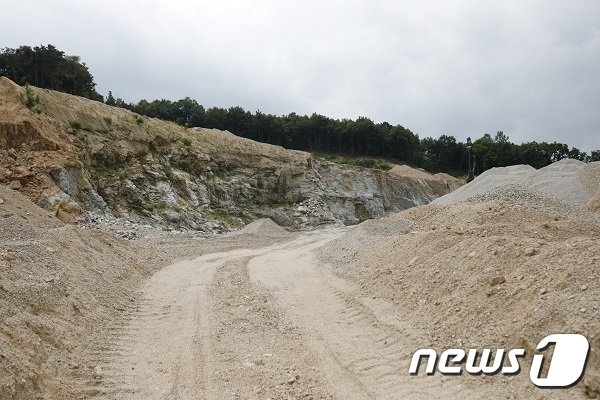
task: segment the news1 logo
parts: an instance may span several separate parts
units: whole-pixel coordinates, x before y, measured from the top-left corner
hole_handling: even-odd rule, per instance
[[[554,350],[551,359],[542,354],[534,354],[529,375],[533,384],[542,388],[566,388],[574,386],[583,376],[587,362],[590,348],[588,340],[581,334],[552,334],[543,338],[536,347],[536,352],[542,352],[554,344]],[[499,373],[506,375],[514,375],[519,373],[521,369],[519,358],[525,357],[525,349],[512,349],[507,352],[503,349],[497,349],[490,366],[491,349],[483,349],[480,355],[478,349],[469,349],[467,353],[464,349],[448,349],[441,353],[438,362],[438,354],[434,349],[422,348],[414,353],[410,363],[409,372],[412,376],[418,374],[422,359],[427,358],[425,369],[426,374],[431,375],[435,373],[436,367],[443,375],[460,375],[463,371],[463,362],[466,358],[464,369],[467,373],[474,375],[486,374],[491,375]],[[542,378],[542,370],[545,363],[549,363],[546,376]],[[504,365],[504,356],[508,355],[508,365]]]

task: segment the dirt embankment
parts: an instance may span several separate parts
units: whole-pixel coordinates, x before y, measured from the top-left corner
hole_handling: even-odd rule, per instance
[[[512,167],[490,171],[458,190],[429,205],[408,210],[383,220],[365,222],[319,251],[322,259],[331,263],[337,275],[355,282],[368,294],[394,303],[397,310],[410,325],[419,328],[422,344],[438,349],[459,348],[525,348],[531,355],[540,339],[552,333],[581,333],[590,340],[591,352],[584,380],[571,392],[553,392],[553,396],[598,396],[600,392],[600,289],[596,283],[600,278],[600,227],[598,214],[585,209],[600,183],[597,174],[599,163],[585,164],[567,160],[538,171],[528,167]],[[499,398],[519,393],[519,397],[541,398],[543,394],[532,386],[524,366],[522,374],[510,379],[499,376],[485,379],[485,383]],[[467,385],[480,385],[482,378],[465,378]]]
[[[139,303],[138,289],[154,272],[178,259],[237,248],[261,246],[288,238],[290,234],[282,230],[270,229],[261,235],[257,231],[241,232],[232,237],[183,241],[166,238],[129,242],[106,233],[66,225],[51,213],[38,207],[21,194],[0,185],[0,399],[56,399],[79,398],[75,394],[88,396],[94,393],[94,370],[98,365],[97,355],[103,351],[102,344],[107,342],[116,328],[124,324]],[[253,228],[270,224],[258,221]],[[84,382],[91,382],[88,388]]]
[[[281,225],[303,230],[329,224],[351,224],[427,202],[449,191],[461,181],[450,177],[421,179],[402,171],[395,173],[316,161],[310,154],[240,138],[228,132],[198,128],[187,129],[176,124],[140,116],[128,111],[78,97],[43,89],[33,88],[40,100],[39,114],[27,108],[22,101],[24,89],[0,76],[0,182],[23,192],[34,202],[68,222],[85,209],[100,215],[129,219],[141,224],[212,233],[238,228],[257,218],[269,217]]]
[[[469,184],[473,194],[448,206],[423,205],[380,220],[369,220],[357,226],[291,234],[270,221],[256,221],[241,231],[213,239],[156,238],[129,242],[100,232],[68,226],[15,191],[0,187],[0,398],[15,399],[57,399],[184,398],[209,397],[351,399],[374,398],[491,398],[581,398],[598,396],[600,363],[597,350],[600,343],[599,293],[600,233],[597,214],[585,209],[586,198],[560,200],[527,184],[493,185],[480,192],[477,179]],[[419,348],[525,348],[530,356],[541,338],[552,333],[580,333],[589,338],[592,348],[584,380],[569,390],[540,390],[528,379],[530,357],[523,362],[521,374],[514,376],[411,376],[406,373],[412,353]],[[573,179],[572,168],[561,168],[561,164],[537,174],[544,179]],[[585,187],[594,187],[594,164],[575,169]]]

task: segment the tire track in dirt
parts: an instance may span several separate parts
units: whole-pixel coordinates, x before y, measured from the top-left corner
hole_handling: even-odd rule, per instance
[[[124,326],[116,328],[113,334],[107,337],[105,344],[99,346],[98,362],[101,372],[90,385],[89,393],[97,393],[100,398],[121,399],[174,399],[213,398],[212,359],[209,331],[208,286],[217,267],[230,258],[242,257],[258,252],[249,250],[237,250],[228,252],[211,254],[189,261],[178,262],[156,273],[143,288],[141,301]]]
[[[106,328],[108,332],[103,341],[96,345],[92,359],[96,361],[98,372],[82,391],[85,396],[103,399],[208,399],[231,398],[231,387],[223,386],[222,376],[223,368],[218,371],[214,369],[221,359],[214,351],[216,343],[213,327],[232,309],[223,306],[218,299],[214,301],[210,298],[216,293],[210,290],[215,272],[222,267],[221,277],[231,267],[240,274],[235,268],[237,260],[259,255],[272,251],[300,247],[315,240],[312,233],[298,239],[253,250],[244,249],[210,254],[191,260],[176,263],[156,272],[141,290],[139,304],[121,321],[116,321],[114,326]],[[285,346],[293,350],[303,346],[297,341],[284,339]],[[303,392],[308,393],[318,385],[318,373],[308,381],[314,384]],[[231,357],[226,364],[226,368],[234,368],[235,360]],[[292,328],[289,332],[284,329],[283,333],[292,337],[298,336]],[[231,342],[234,350],[240,345],[239,340]],[[318,389],[324,395],[318,398],[329,398],[325,391]],[[294,386],[298,380],[293,373],[294,383],[284,383]],[[253,313],[244,313],[244,319],[250,318]],[[248,337],[249,341],[262,339],[258,337]],[[240,318],[235,325],[240,326],[244,322]],[[308,378],[312,374],[307,371],[303,375]],[[246,286],[250,286],[246,273]],[[295,369],[289,367],[290,375]]]
[[[407,371],[411,355],[424,334],[403,320],[396,309],[383,301],[364,297],[360,290],[347,281],[331,274],[328,267],[319,264],[313,251],[339,235],[339,229],[306,234],[292,241],[254,250],[240,250],[210,254],[193,260],[176,263],[156,273],[143,288],[137,309],[131,312],[126,323],[112,327],[104,342],[98,346],[98,364],[102,369],[100,376],[89,384],[87,395],[103,399],[154,399],[293,398],[333,399],[463,398],[465,389],[458,380],[439,376],[409,376]],[[477,398],[477,393],[469,392],[469,398]]]
[[[331,234],[324,233],[319,240],[305,246],[284,251],[276,251],[252,258],[249,265],[251,279],[262,284],[273,293],[283,309],[302,330],[312,351],[318,355],[318,367],[327,378],[332,390],[339,398],[349,399],[448,398],[463,398],[465,387],[456,379],[438,376],[408,376],[408,369],[411,353],[420,347],[418,339],[423,332],[403,322],[391,306],[382,301],[361,298],[360,290],[350,283],[329,273],[327,267],[319,265],[313,251],[331,239]],[[478,398],[478,393],[469,393],[469,398]]]
[[[298,328],[291,324],[283,310],[278,308],[269,292],[259,285],[254,284],[250,281],[247,268],[248,259],[238,259],[227,262],[217,269],[210,289],[211,329],[212,344],[214,348],[216,385],[221,398],[262,399],[334,399],[328,392],[326,382],[319,372],[312,367],[316,364],[314,357],[306,349],[305,342]]]

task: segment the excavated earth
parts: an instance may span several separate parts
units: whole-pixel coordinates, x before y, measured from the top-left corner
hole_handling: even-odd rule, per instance
[[[0,76],[0,182],[19,190],[40,206],[54,213],[65,222],[72,222],[78,215],[83,223],[107,222],[124,227],[117,222],[131,222],[130,230],[146,226],[182,231],[219,233],[239,228],[255,219],[267,217],[290,229],[312,229],[319,226],[354,224],[428,202],[460,186],[461,180],[443,174],[433,175],[423,172],[416,177],[412,168],[394,170],[390,172],[317,161],[310,154],[240,138],[226,131],[197,128],[187,129],[176,124],[140,116],[126,110],[55,91],[33,88],[40,100],[38,115],[23,104],[24,90],[6,78]]]
[[[19,87],[0,79],[0,108],[2,179],[7,186],[0,186],[0,399],[330,399],[597,398],[600,393],[600,286],[600,227],[596,204],[600,182],[600,163],[580,164],[567,160],[537,171],[525,166],[493,170],[429,205],[422,205],[353,226],[339,226],[426,202],[454,188],[452,178],[398,166],[388,173],[315,162],[309,155],[240,139],[226,132],[186,129],[152,119],[137,123],[133,114],[62,94],[39,90],[44,111],[38,116],[19,104]],[[451,348],[526,348],[520,375],[408,375],[411,353],[424,346],[440,350]],[[586,336],[592,346],[583,380],[569,389],[539,389],[528,380],[531,357],[539,340],[550,333],[579,333]],[[142,232],[129,241],[91,223],[72,224],[82,210],[87,218]],[[210,233],[245,225],[243,229],[206,238],[154,233],[161,229],[193,231],[192,221]],[[179,162],[183,159],[199,163],[187,173]],[[311,231],[289,231],[289,227],[327,226]],[[68,122],[75,120],[90,130],[70,128]],[[110,116],[112,128],[98,125]],[[178,223],[166,218],[165,212],[178,216]],[[165,203],[150,209],[152,199]]]

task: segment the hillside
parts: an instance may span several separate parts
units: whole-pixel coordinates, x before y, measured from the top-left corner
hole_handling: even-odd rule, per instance
[[[597,350],[600,345],[600,292],[597,283],[600,278],[600,216],[594,206],[600,186],[600,162],[586,164],[575,160],[563,160],[540,169],[522,165],[488,170],[471,182],[425,206],[410,209],[381,220],[364,222],[319,250],[320,259],[331,264],[335,274],[360,286],[364,305],[375,313],[380,310],[390,324],[404,328],[405,343],[428,343],[434,348],[523,348],[532,355],[540,338],[551,333],[580,333],[587,337],[592,348],[583,382],[570,391],[535,389],[524,372],[512,378],[502,377],[460,377],[462,397],[472,398],[478,391],[496,398],[597,398],[600,393],[600,357]],[[528,371],[530,364],[528,360],[523,371]]]
[[[25,89],[0,77],[0,375],[0,399],[50,399],[291,399],[487,399],[491,398],[572,399],[597,398],[600,393],[600,290],[598,286],[600,259],[600,164],[565,159],[540,169],[525,165],[490,169],[466,185],[451,177],[397,164],[385,171],[315,160],[311,154],[240,138],[227,131],[184,127],[71,95],[33,88],[39,99],[30,109],[24,104]],[[580,333],[590,341],[591,349],[583,380],[569,389],[539,389],[529,378],[532,357],[541,338],[554,333]],[[408,374],[412,353],[423,347],[443,349],[526,349],[519,374]]]
[[[177,124],[140,116],[131,112],[79,97],[44,89],[32,88],[40,103],[31,109],[24,105],[24,90],[6,78],[0,78],[0,182],[22,192],[40,206],[53,212],[64,221],[71,222],[85,210],[93,213],[84,220],[102,225],[106,218],[121,218],[131,222],[128,228],[134,231],[145,225],[185,231],[190,230],[207,233],[222,232],[240,227],[257,218],[269,217],[281,225],[297,230],[330,224],[352,224],[425,203],[459,186],[462,182],[449,176],[418,174],[394,171],[389,172],[317,161],[309,154],[237,137],[229,132],[198,128],[187,129]]]

